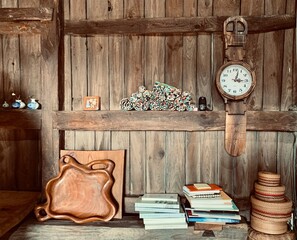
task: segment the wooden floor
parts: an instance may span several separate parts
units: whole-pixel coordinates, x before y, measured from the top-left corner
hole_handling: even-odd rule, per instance
[[[22,223],[10,236],[6,236],[6,239],[13,240],[24,240],[28,239],[33,240],[72,239],[78,239],[82,240],[84,239],[93,240],[91,239],[117,240],[126,239],[130,240],[137,239],[147,239],[151,240],[156,239],[160,240],[177,239],[206,239],[204,240],[212,239],[224,239],[228,240],[233,239],[240,240],[247,239],[248,233],[248,226],[239,229],[237,228],[228,228],[221,231],[213,231],[214,237],[207,232],[204,231],[194,232],[194,226],[189,226],[188,229],[172,230],[145,230],[142,221],[137,218],[137,216],[126,216],[122,219],[113,220],[107,223],[101,222],[96,222],[80,225],[69,221],[52,219],[45,222],[38,222],[32,214],[31,216],[26,219]]]

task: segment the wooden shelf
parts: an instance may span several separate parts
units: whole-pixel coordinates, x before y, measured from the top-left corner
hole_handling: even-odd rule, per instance
[[[0,128],[11,129],[33,129],[40,130],[41,128],[41,110],[36,110],[20,109],[17,109],[13,110],[0,110]]]
[[[225,130],[225,111],[187,112],[159,111],[145,111],[143,112],[133,111],[57,111],[53,113],[53,128],[60,130],[74,130],[123,131],[208,131]],[[284,112],[274,111],[265,112],[259,111],[247,111],[247,130],[254,131],[280,131],[293,132],[297,131],[297,112],[289,111]]]
[[[64,34],[74,35],[119,34],[129,35],[130,34],[160,34],[164,35],[169,34],[188,33],[193,34],[201,32],[208,33],[223,32],[223,23],[229,16],[210,16],[208,17],[195,17],[163,18],[142,18],[124,19],[102,20],[99,21],[85,20],[76,21],[72,20],[66,20],[64,26]],[[248,23],[249,29],[249,33],[259,33],[294,28],[295,26],[295,15],[284,15],[256,16],[243,16]]]
[[[46,30],[48,27],[46,23],[53,21],[53,12],[54,12],[52,8],[0,8],[0,34],[39,34]]]

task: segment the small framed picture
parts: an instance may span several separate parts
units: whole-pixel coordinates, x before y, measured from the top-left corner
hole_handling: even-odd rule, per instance
[[[100,108],[100,100],[99,96],[87,96],[83,98],[83,110],[99,110]]]

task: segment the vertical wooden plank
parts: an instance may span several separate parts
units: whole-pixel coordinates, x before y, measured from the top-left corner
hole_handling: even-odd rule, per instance
[[[284,31],[279,31],[275,32],[265,33],[264,42],[264,49],[271,49],[271,51],[264,51],[264,67],[263,80],[264,78],[263,87],[263,111],[272,110],[280,110],[281,83],[282,79],[282,69],[283,49]],[[266,132],[264,133],[259,133],[259,140],[260,148],[259,157],[260,163],[259,170],[267,170],[277,172],[277,132]],[[281,14],[285,14],[285,1],[281,1],[277,0],[276,1],[266,0],[265,3],[265,15]]]
[[[20,50],[20,61],[21,71],[20,75],[21,79],[20,83],[21,89],[20,93],[21,99],[26,103],[31,95],[38,100],[40,100],[41,92],[40,70],[41,62],[40,35],[29,35],[27,36],[20,36],[20,44],[19,42]],[[35,140],[30,141],[30,139],[37,139],[35,136],[35,131],[26,131],[20,130],[16,131],[16,135],[19,140],[15,143],[18,149],[16,174],[18,177],[18,184],[20,189],[26,190],[30,190],[30,185],[35,186],[35,190],[38,189],[40,181],[38,178],[40,169],[39,168],[40,153],[39,148],[39,142]],[[33,7],[39,7],[39,0],[33,0],[31,1],[23,1],[18,4],[20,8]],[[26,139],[22,138],[25,134]]]
[[[0,173],[1,171],[0,178],[0,189],[3,190],[17,190],[17,184],[15,176],[16,168],[16,147],[14,143],[15,139],[14,135],[14,131],[11,130],[1,129],[0,134]]]
[[[197,39],[200,36],[192,35],[184,35],[183,38],[183,80],[182,82],[184,90],[189,91],[191,94],[196,104],[198,101],[197,88],[197,84],[196,79],[198,79],[199,74],[196,70],[197,64],[197,49],[199,49],[199,46],[197,46]],[[190,183],[195,182],[197,178],[201,178],[197,173],[200,166],[200,158],[198,157],[200,146],[198,138],[200,134],[197,132],[186,132],[186,160],[185,164],[186,172],[186,176],[185,183]],[[197,0],[187,0],[189,1],[184,1],[183,12],[184,17],[193,17],[197,16],[197,11],[198,5]]]
[[[238,198],[245,198],[249,197],[250,193],[254,188],[254,182],[257,178],[258,168],[258,156],[257,158],[258,145],[257,132],[247,132],[246,139],[246,148],[245,153],[240,156],[236,159],[234,174],[234,195]],[[262,100],[263,79],[262,75],[263,63],[263,46],[264,34],[248,34],[247,41],[246,60],[250,65],[254,67],[256,72],[257,84],[255,89],[251,95],[247,100],[247,105],[249,110],[252,109],[259,110],[262,106]],[[254,15],[258,16],[264,14],[264,1],[258,0],[248,1],[250,0],[242,0],[241,3],[241,14],[245,16]]]
[[[229,194],[233,195],[233,190],[234,176],[233,178],[234,163],[235,159],[229,155],[226,151],[224,147],[224,132],[219,131],[218,134],[218,152],[217,150],[218,158],[218,182],[225,190]],[[228,16],[239,15],[240,7],[240,0],[220,0],[214,1],[213,8],[213,15],[218,16]],[[213,65],[214,73],[215,74],[217,70],[223,63],[224,52],[223,43],[223,33],[220,35],[215,35],[213,45],[214,51],[213,55],[214,59]],[[218,93],[217,88],[213,93],[213,98],[214,106],[214,110],[220,110],[224,109],[224,105],[223,100]],[[214,77],[213,83],[215,79]]]
[[[88,57],[87,48],[87,38],[82,36],[78,37],[71,37],[71,51],[72,76],[73,106],[73,110],[82,110],[83,108],[82,103],[83,97],[89,95],[88,88],[87,58]],[[75,131],[75,150],[94,150],[95,144],[95,133],[92,131]],[[77,20],[86,19],[86,0],[80,0],[78,1],[70,1],[70,18],[73,20]]]
[[[151,193],[161,193],[166,192],[165,185],[165,152],[166,154],[165,140],[166,132],[154,132],[148,131],[150,132],[146,132],[146,147],[147,145],[146,154],[146,169],[145,174],[146,192]]]
[[[40,161],[40,133],[36,130],[17,130],[17,140],[12,144],[16,145],[17,150],[16,155],[16,166],[15,177],[17,184],[18,190],[29,191],[40,191],[41,184],[40,171],[41,171],[40,166],[41,166]]]
[[[94,36],[88,38],[88,91],[89,95],[96,95],[100,96],[100,110],[109,110],[109,94],[108,67],[108,36]],[[103,20],[108,18],[108,1],[100,1],[92,0],[87,2],[87,20]],[[110,149],[110,131],[95,131],[95,149],[101,150],[105,150]]]
[[[294,135],[291,133],[283,132],[278,133],[277,154],[277,170],[281,175],[282,182],[286,187],[286,195],[292,199],[293,199],[293,194],[295,190],[294,185],[292,180],[294,177],[294,151],[296,151],[293,146],[294,140]],[[284,43],[283,71],[282,69],[282,84],[281,107],[281,111],[286,111],[290,105],[294,103],[293,100],[293,71],[294,53],[294,29],[290,29],[285,31],[284,40],[283,45]],[[295,15],[296,1],[287,1],[286,6],[286,13]]]
[[[41,53],[40,46],[40,35],[28,35],[24,36],[20,36],[20,50],[21,72],[21,92],[20,94],[22,99],[25,99],[32,95],[35,99],[39,100],[41,95],[41,90],[40,92],[41,87],[39,79],[40,79],[40,51]],[[19,8],[34,7],[39,7],[39,0],[32,0],[30,1],[19,1]]]
[[[131,96],[132,92],[137,92],[139,86],[144,85],[144,36],[130,36],[125,38],[125,79],[124,79],[126,86],[126,97]],[[130,144],[129,157],[130,157],[129,161],[126,161],[126,165],[129,170],[129,176],[126,176],[126,179],[129,183],[129,192],[126,192],[132,195],[139,195],[144,193],[144,181],[145,147],[145,131],[131,131],[129,134]],[[124,3],[125,8],[124,17],[127,18],[144,18],[144,0],[125,0]]]
[[[64,61],[65,66],[64,79],[64,100],[63,98],[64,104],[64,110],[67,111],[71,111],[72,109],[72,76],[71,71],[72,73],[71,56],[71,38],[69,35],[65,35],[64,38]],[[75,137],[75,131],[65,131],[64,133],[65,149],[67,149],[71,150],[75,149],[75,145],[74,141]],[[66,20],[70,20],[70,1],[72,0],[65,0],[64,2],[63,0],[64,18]]]
[[[197,96],[205,96],[212,109],[212,104],[211,100],[212,92],[214,87],[213,82],[213,71],[212,73],[213,66],[212,45],[213,35],[204,35],[202,34],[198,36],[197,43],[198,47],[197,64]],[[214,183],[218,183],[218,177],[217,173],[218,169],[217,155],[217,132],[199,132],[199,141],[201,151],[199,155],[200,166],[208,171],[200,170],[201,177],[200,177],[202,181]],[[199,1],[198,10],[198,16],[204,17],[211,16],[213,12],[213,1]]]
[[[120,101],[124,96],[125,92],[124,71],[125,67],[124,56],[125,53],[124,48],[124,37],[121,35],[110,35],[109,38],[109,46],[108,50],[109,54],[109,73],[110,95],[110,110],[120,110]],[[126,149],[125,166],[125,194],[129,192],[129,173],[130,151],[129,147],[130,145],[129,136],[129,132],[117,131],[111,132],[111,147],[113,150],[120,149]],[[112,0],[108,2],[110,7],[109,16],[110,19],[122,19],[124,16],[124,0]]]
[[[47,29],[41,36],[41,87],[42,95],[40,100],[42,104],[42,126],[41,130],[42,162],[42,184],[44,188],[47,181],[57,174],[58,170],[59,142],[59,133],[57,130],[53,130],[52,122],[52,111],[58,110],[58,93],[59,71],[61,67],[59,64],[59,57],[64,57],[59,55],[59,44],[60,42],[57,25],[61,20],[61,14],[59,2],[52,0],[40,0],[40,6],[53,8],[55,13],[54,18],[52,22],[47,23]]]
[[[3,93],[1,97],[1,106],[4,100],[11,102],[11,93],[16,92],[20,93],[20,75],[19,52],[19,37],[16,35],[11,36],[7,35],[2,35],[0,44],[1,53],[1,92]],[[14,143],[15,138],[15,134],[13,130],[0,129],[0,145],[1,153],[0,168],[1,170],[0,189],[7,189],[16,190],[17,186],[15,177],[16,165],[16,155],[17,149]],[[2,1],[1,7],[17,7],[17,0],[8,0],[6,1]]]
[[[166,192],[182,192],[182,187],[185,183],[185,179],[186,153],[186,132],[178,132],[168,131],[166,138],[166,157],[165,176]],[[167,36],[166,39],[165,78],[165,82],[175,87],[182,89],[183,63],[183,37],[180,35],[176,35],[172,36]],[[183,17],[183,8],[184,0],[174,0],[172,1],[166,1],[166,17]]]
[[[165,192],[165,183],[164,179],[165,167],[165,140],[166,132],[147,131],[146,134],[146,154],[145,185],[146,183],[145,190],[147,192]],[[145,39],[145,84],[148,89],[152,89],[153,86],[156,81],[164,82],[165,50],[165,42],[163,36],[146,36]],[[165,0],[145,0],[145,18],[160,17],[165,17]]]

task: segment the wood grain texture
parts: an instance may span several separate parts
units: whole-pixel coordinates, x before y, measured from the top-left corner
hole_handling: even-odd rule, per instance
[[[160,131],[164,130],[185,131],[205,131],[224,130],[225,126],[225,112],[221,111],[191,112],[154,111],[148,111],[144,112],[136,111],[101,111],[95,112],[73,111],[61,111],[53,113],[54,125],[54,129],[67,130],[71,129],[90,130],[120,130],[124,131],[133,130],[153,130]],[[247,111],[247,130],[252,131],[285,131],[292,132],[296,131],[297,114],[293,111],[286,112],[270,111],[265,112],[259,111]]]
[[[159,34],[166,35],[184,33],[182,34],[203,33],[219,33],[223,31],[223,23],[229,16],[227,12],[222,12],[219,16],[195,17],[187,18],[183,17],[175,18],[168,16],[166,19],[161,17],[157,19],[152,18],[138,19],[121,19],[105,21],[66,21],[64,26],[66,34],[75,35],[120,34]],[[270,16],[243,16],[248,21],[249,27],[249,31],[252,33],[267,32],[280,30],[294,28],[295,24],[295,20],[294,15],[274,15]],[[234,3],[238,6],[238,2]]]
[[[37,6],[33,6],[30,1],[30,7],[23,6],[23,5],[18,8],[9,8],[9,5],[5,7],[5,3],[1,6],[6,8],[0,8],[0,21],[2,22],[17,21],[51,21],[53,17],[53,10],[54,9],[42,7],[44,8],[40,8]],[[3,2],[7,2],[9,1],[5,1]]]
[[[166,147],[165,143],[166,139],[166,131],[157,132],[152,129],[153,131],[146,132],[145,169],[144,175],[145,179],[144,186],[144,192],[153,192],[157,193],[166,191],[165,186],[165,179],[164,175],[166,167],[165,157],[166,151]],[[165,38],[160,36],[149,36],[145,38],[145,48],[146,52],[145,57],[145,84],[148,89],[152,89],[156,81],[165,82]],[[145,0],[145,17],[165,17],[165,0]],[[146,126],[146,124],[142,122],[142,126]]]
[[[33,209],[41,194],[37,192],[15,191],[0,191],[0,237],[1,237],[12,228],[21,222]]]
[[[161,240],[176,239],[186,239],[193,240],[199,238],[206,238],[202,236],[204,231],[194,232],[194,227],[190,226],[186,229],[173,229],[148,231],[144,229],[143,221],[134,216],[128,216],[123,219],[106,223],[102,222],[90,223],[82,225],[75,225],[68,221],[64,221],[52,220],[51,223],[39,223],[33,219],[28,219],[16,232],[11,235],[10,239],[14,240],[22,238],[24,240],[33,238],[37,240],[47,238],[52,238],[56,237],[65,239],[90,238],[116,239],[120,237],[122,239],[157,239]],[[238,229],[231,227],[221,231],[214,231],[216,239],[246,239],[248,234],[246,225],[244,228]]]
[[[145,40],[144,36],[125,36],[125,62],[129,62],[131,64],[126,64],[125,69],[125,90],[126,96],[131,96],[133,93],[138,92],[138,87],[145,85],[144,80],[144,75],[145,53],[144,48]],[[146,133],[143,131],[131,131],[129,134],[129,139],[131,143],[129,149],[129,159],[126,163],[127,171],[127,178],[128,182],[127,187],[126,194],[135,195],[143,193],[144,191],[145,151],[146,145],[145,139]],[[125,0],[124,3],[125,6],[124,11],[124,17],[132,19],[144,17],[144,8],[145,4],[144,0],[138,1],[140,0]]]
[[[112,193],[114,197],[118,204],[117,214],[116,212],[115,218],[122,218],[123,212],[123,194],[124,177],[125,155],[125,150],[100,151],[87,151],[67,150],[61,150],[61,156],[70,155],[76,159],[79,163],[83,164],[87,164],[93,161],[98,160],[108,159],[112,160],[115,164],[114,171],[113,169],[112,175],[114,179],[114,184],[112,188]]]
[[[76,223],[85,223],[95,221],[108,221],[113,218],[117,211],[117,203],[114,198],[111,191],[114,184],[114,179],[112,175],[115,167],[115,162],[109,159],[97,160],[84,164],[80,164],[75,158],[69,155],[64,155],[59,160],[59,174],[48,182],[45,189],[46,197],[46,202],[36,206],[34,210],[36,217],[39,221],[45,221],[52,218],[59,219],[64,219],[71,220]]]

